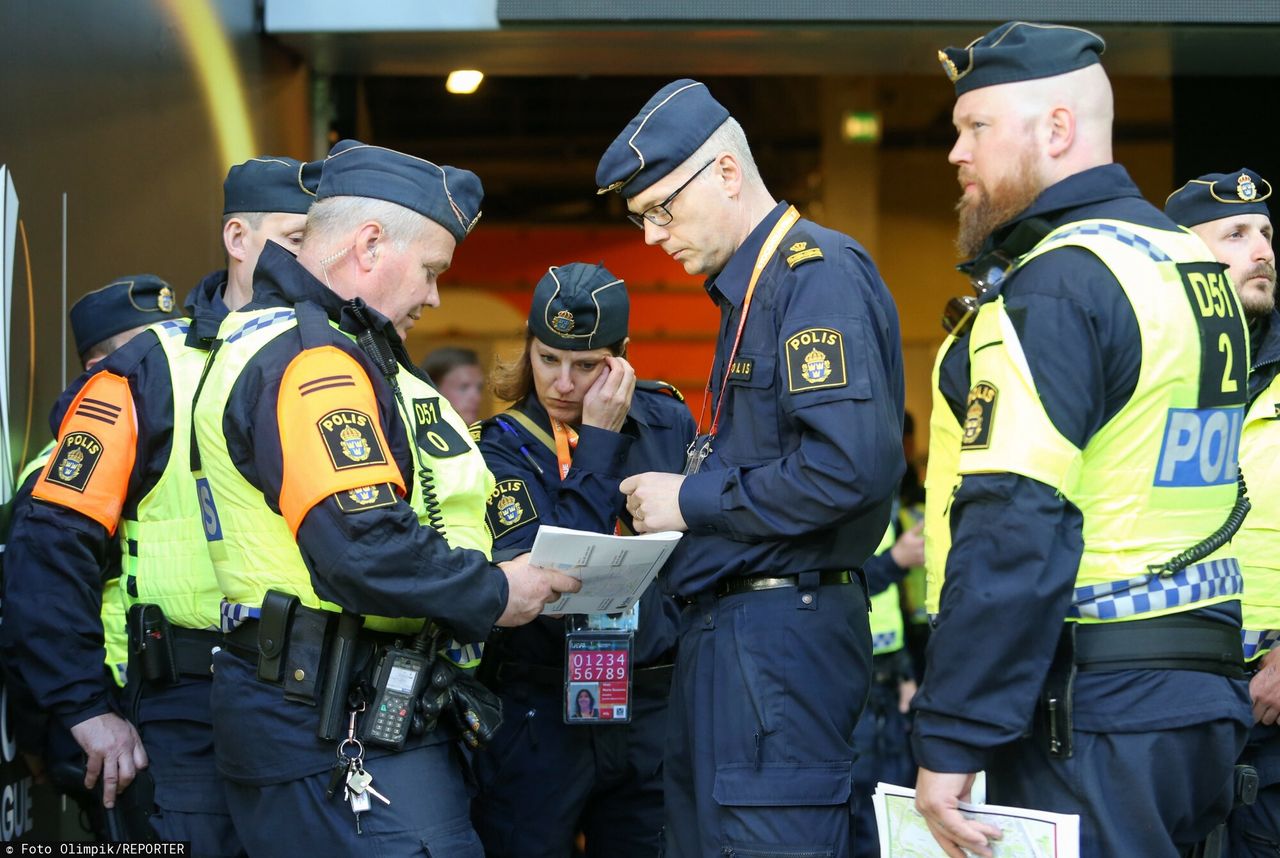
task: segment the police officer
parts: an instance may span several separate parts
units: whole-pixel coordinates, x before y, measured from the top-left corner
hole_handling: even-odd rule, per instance
[[[275,244],[264,247],[254,274],[254,301],[225,319],[194,410],[205,530],[224,601],[224,649],[215,656],[213,711],[218,770],[228,779],[228,804],[250,854],[277,855],[285,839],[292,854],[377,854],[479,856],[449,723],[465,715],[471,739],[487,728],[471,706],[445,711],[439,693],[455,699],[475,658],[463,645],[483,641],[492,626],[525,623],[560,592],[579,588],[575,580],[516,561],[491,565],[483,508],[494,482],[460,418],[410,362],[401,340],[427,306],[438,306],[437,281],[480,213],[481,185],[472,173],[355,141],[342,141],[330,152],[297,258]],[[443,656],[443,628],[460,644]],[[380,655],[397,651],[377,670]]]
[[[871,599],[870,628],[872,638],[873,670],[868,704],[855,728],[854,743],[857,753],[853,771],[856,819],[853,854],[855,858],[877,858],[880,854],[878,831],[872,799],[879,782],[908,786],[913,785],[914,771],[908,740],[910,729],[907,713],[917,687],[915,670],[907,647],[906,628],[900,586],[910,571],[923,563],[923,536],[918,523],[904,529],[899,516],[894,517],[874,555],[863,566]]]
[[[81,298],[70,308],[68,319],[82,367],[87,370],[156,321],[175,317],[171,287],[153,274],[125,276]],[[100,800],[85,789],[84,754],[68,729],[39,707],[12,663],[7,665],[11,680],[6,687],[10,703],[9,714],[19,748],[34,757],[33,772],[46,774],[55,787],[75,799],[85,813],[95,834],[104,841],[111,836]],[[109,698],[115,701],[115,689],[124,686],[127,657],[123,601],[119,593],[120,557],[117,549],[109,554],[102,576],[101,623],[108,680],[106,687]],[[43,470],[57,442],[52,440],[24,466],[16,481],[18,487],[9,510],[11,520],[18,510],[30,504],[34,477]],[[22,582],[10,591],[19,594],[31,592]],[[21,658],[20,652],[6,650],[6,657]],[[23,572],[10,564],[9,576]],[[17,602],[9,604],[21,607],[23,595],[17,595]]]
[[[475,804],[476,824],[489,856],[568,858],[575,832],[583,831],[589,856],[652,856],[658,853],[663,810],[661,761],[678,619],[677,605],[654,583],[639,602],[635,615],[544,618],[490,640],[484,657],[502,696],[507,717],[493,747],[475,760],[482,791]],[[524,349],[513,365],[502,367],[494,379],[497,396],[516,405],[485,422],[479,447],[498,484],[487,509],[496,552],[528,550],[541,524],[605,533],[633,532],[618,485],[625,476],[652,470],[680,472],[695,427],[676,389],[659,382],[638,381],[627,359],[629,302],[625,283],[600,265],[574,263],[551,267],[535,286]],[[581,725],[564,716],[566,632],[574,628],[632,630],[633,690],[628,723]]]
[[[891,297],[866,252],[853,239],[800,217],[794,207],[775,200],[760,178],[741,127],[698,81],[678,80],[660,89],[606,150],[596,171],[599,189],[624,195],[631,220],[689,273],[702,275],[722,318],[711,382],[710,424],[701,426],[683,475],[644,473],[621,484],[637,531],[687,531],[665,571],[667,588],[684,600],[665,767],[667,855],[702,856],[736,850],[769,854],[789,851],[850,854],[852,732],[867,695],[872,663],[864,590],[856,570],[881,542],[903,467],[901,438],[903,384],[897,317]]]
[[[1010,22],[961,49],[949,48],[938,55],[958,94],[953,116],[959,137],[949,156],[961,179],[960,246],[988,285],[964,342],[953,343],[944,360],[965,366],[940,373],[946,405],[962,428],[949,516],[953,540],[924,682],[916,698],[917,804],[947,855],[988,854],[998,830],[964,819],[956,808],[979,770],[986,769],[990,802],[1081,814],[1081,855],[1188,855],[1230,809],[1232,769],[1250,719],[1240,651],[1239,563],[1220,549],[1240,521],[1231,439],[1244,414],[1247,335],[1231,290],[1202,244],[1144,201],[1122,167],[1111,162],[1112,99],[1097,35],[1078,28]]]
[[[9,560],[45,584],[30,599],[57,602],[57,609],[24,610],[18,627],[4,629],[44,676],[36,695],[56,696],[55,710],[75,704],[74,714],[62,715],[90,758],[86,784],[91,786],[101,768],[107,807],[149,755],[155,786],[152,826],[162,839],[190,841],[201,855],[236,855],[243,851],[229,817],[214,762],[209,701],[213,649],[219,645],[220,594],[204,540],[190,459],[190,407],[218,320],[247,297],[242,287],[264,244],[298,238],[318,180],[318,169],[288,158],[262,158],[232,167],[224,185],[224,237],[229,269],[205,276],[187,301],[189,318],[158,323],[113,353],[63,394],[55,411],[59,445],[33,490],[32,514],[17,522]],[[101,628],[93,628],[99,577],[114,536],[118,536],[122,573],[119,596],[129,610],[132,666],[124,714],[137,728],[114,713],[87,681]],[[166,287],[157,295],[160,310],[173,309],[173,295]]]
[[[1230,819],[1230,856],[1276,855],[1280,850],[1280,731],[1275,724],[1280,711],[1280,658],[1274,644],[1280,637],[1280,536],[1276,529],[1280,508],[1280,426],[1277,422],[1280,387],[1275,381],[1280,371],[1280,317],[1275,308],[1276,276],[1273,231],[1267,200],[1271,195],[1271,184],[1252,170],[1244,168],[1231,172],[1205,175],[1186,183],[1167,199],[1164,213],[1202,238],[1219,261],[1229,266],[1227,271],[1249,324],[1251,365],[1248,382],[1250,404],[1240,438],[1240,464],[1253,506],[1232,544],[1244,570],[1244,653],[1248,663],[1255,724],[1240,762],[1255,767],[1261,784],[1254,804],[1235,809]]]

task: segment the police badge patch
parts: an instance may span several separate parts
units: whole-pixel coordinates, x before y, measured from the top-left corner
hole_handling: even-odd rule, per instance
[[[102,444],[95,436],[86,432],[71,432],[64,439],[52,459],[53,463],[47,473],[46,481],[83,493],[101,456]]]
[[[974,385],[967,397],[966,411],[963,429],[962,446],[968,449],[987,449],[990,444],[992,422],[999,392],[996,387],[989,382],[981,381]]]
[[[842,332],[827,328],[810,328],[799,332],[787,338],[785,348],[788,372],[789,392],[797,393],[820,389],[842,387],[847,384]]]
[[[1237,187],[1236,192],[1239,199],[1246,202],[1251,201],[1257,197],[1257,188],[1251,177],[1246,173],[1242,173],[1237,180]]]
[[[498,482],[487,502],[486,519],[495,540],[517,528],[536,520],[539,517],[523,480],[504,480]]]
[[[334,469],[339,471],[352,468],[386,463],[385,455],[379,445],[371,417],[361,412],[349,409],[340,409],[327,413],[316,424],[324,441]]]
[[[396,501],[396,495],[389,482],[383,484],[359,487],[332,495],[335,501],[342,512],[347,514],[394,505]]]

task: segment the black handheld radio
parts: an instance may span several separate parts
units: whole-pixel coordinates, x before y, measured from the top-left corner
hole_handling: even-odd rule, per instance
[[[399,750],[403,748],[413,721],[418,700],[431,677],[436,654],[436,642],[438,635],[432,623],[428,623],[415,637],[407,649],[397,646],[385,648],[381,656],[373,683],[374,697],[370,709],[363,717],[360,725],[359,738],[366,743],[385,746]]]

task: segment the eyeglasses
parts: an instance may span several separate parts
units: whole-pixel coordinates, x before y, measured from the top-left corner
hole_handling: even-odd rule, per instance
[[[673,219],[669,207],[677,196],[699,175],[717,159],[713,158],[707,162],[663,201],[647,209],[642,214],[629,213],[626,217],[634,224],[643,230],[645,219],[658,226],[665,226],[671,223]]]

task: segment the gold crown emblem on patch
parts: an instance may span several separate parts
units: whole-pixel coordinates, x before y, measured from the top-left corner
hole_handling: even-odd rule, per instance
[[[815,348],[805,355],[806,362],[810,363],[821,362],[826,360],[825,354],[816,348]]]
[[[497,505],[499,509],[507,508],[516,502],[513,496],[508,495],[504,495],[500,497]]]
[[[959,72],[955,64],[942,49],[937,52],[938,59],[949,79],[954,82],[959,78]]]
[[[82,450],[77,448],[72,450],[67,453],[66,458],[69,461],[78,463],[84,460],[85,456]]]
[[[802,241],[795,243],[789,248],[791,252],[799,252],[805,250],[807,247],[807,242]]]
[[[1253,200],[1257,195],[1257,188],[1251,177],[1246,173],[1242,173],[1237,180],[1237,196],[1242,200],[1247,202]]]
[[[340,436],[342,440],[347,441],[362,440],[362,436],[359,430],[351,426],[348,426],[341,431]]]
[[[556,314],[551,323],[551,327],[557,332],[563,334],[569,333],[575,327],[575,321],[572,313],[567,310],[561,310]]]

